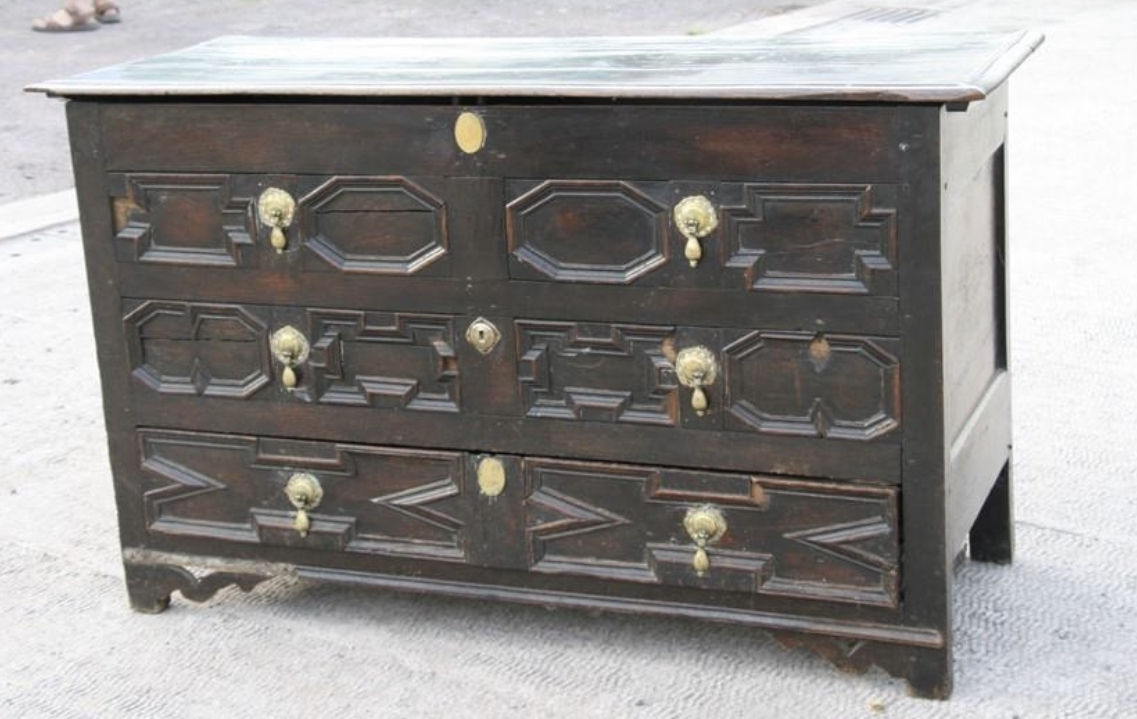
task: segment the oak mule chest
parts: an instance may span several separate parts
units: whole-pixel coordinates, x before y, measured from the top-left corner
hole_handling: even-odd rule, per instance
[[[319,40],[233,38],[32,88],[66,97],[127,583],[136,610],[161,611],[174,591],[199,601],[232,582],[246,589],[277,573],[420,592],[732,622],[767,629],[785,643],[808,645],[845,669],[879,665],[925,696],[947,696],[951,685],[952,564],[966,544],[973,560],[1011,561],[1010,394],[1006,345],[1004,196],[1006,77],[1042,39],[1025,33],[866,40],[834,37],[445,40]]]

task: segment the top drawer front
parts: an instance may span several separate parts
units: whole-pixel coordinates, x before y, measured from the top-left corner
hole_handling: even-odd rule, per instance
[[[864,183],[896,182],[902,153],[900,131],[899,109],[890,106],[740,105],[690,106],[576,104],[463,107],[459,106],[362,104],[117,103],[101,106],[105,169],[123,171],[437,175],[451,177],[557,177],[569,179],[621,178],[655,180],[662,175],[699,180]],[[453,135],[457,116],[468,109],[481,116],[487,130],[484,148],[470,155],[459,150]]]

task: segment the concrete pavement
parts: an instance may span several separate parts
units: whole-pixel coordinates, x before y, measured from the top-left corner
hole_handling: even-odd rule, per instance
[[[0,93],[4,109],[0,122],[0,204],[71,187],[70,168],[63,113],[36,95],[25,95],[20,89],[31,83],[166,52],[226,34],[335,37],[348,36],[604,35],[704,33],[778,14],[789,8],[810,6],[820,0],[701,0],[695,7],[687,0],[653,0],[647,13],[642,3],[595,0],[559,0],[551,2],[524,2],[520,0],[431,0],[427,2],[363,3],[353,0],[195,0],[191,3],[121,0],[123,22],[91,32],[48,34],[30,32],[32,19],[57,7],[62,0],[0,1]]]
[[[864,677],[847,677],[806,651],[786,652],[758,632],[683,622],[582,614],[390,594],[276,579],[247,595],[230,588],[202,606],[180,600],[157,618],[134,614],[126,608],[77,228],[73,221],[38,230],[17,223],[43,207],[0,205],[0,434],[6,447],[0,458],[0,603],[6,622],[0,645],[0,717],[471,717],[741,717],[1086,718],[1131,717],[1137,702],[1137,541],[1131,528],[1137,512],[1137,394],[1133,390],[1137,328],[1135,164],[1137,102],[1127,70],[1137,62],[1137,5],[1120,0],[1057,0],[1040,9],[1026,0],[925,2],[914,15],[903,3],[837,1],[766,19],[748,32],[799,32],[839,21],[848,32],[1030,26],[1045,30],[1049,40],[1012,79],[1009,222],[1012,368],[1015,374],[1015,437],[1018,555],[1012,567],[964,563],[956,583],[956,690],[948,704],[906,698],[902,684],[876,671]],[[62,106],[30,97],[61,116]]]

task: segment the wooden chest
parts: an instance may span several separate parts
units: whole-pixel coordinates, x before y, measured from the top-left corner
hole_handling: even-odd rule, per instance
[[[733,622],[768,629],[788,645],[806,644],[844,668],[884,667],[927,697],[951,691],[951,568],[968,540],[972,559],[1010,561],[1010,401],[1005,318],[1005,79],[1042,38],[978,34],[908,40],[681,38],[546,40],[265,40],[234,38],[37,87],[67,99],[129,597],[136,610],[161,611],[174,591],[200,601],[231,582],[247,589],[276,574],[458,596]]]

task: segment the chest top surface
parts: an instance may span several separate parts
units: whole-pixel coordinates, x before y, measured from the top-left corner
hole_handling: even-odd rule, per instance
[[[637,98],[662,99],[811,100],[863,102],[965,102],[984,99],[1043,41],[1040,34],[1026,31],[1017,33],[957,33],[875,37],[819,34],[765,37],[420,38],[300,38],[224,37],[171,53],[34,85],[27,89],[67,97],[194,96],[511,97]]]

